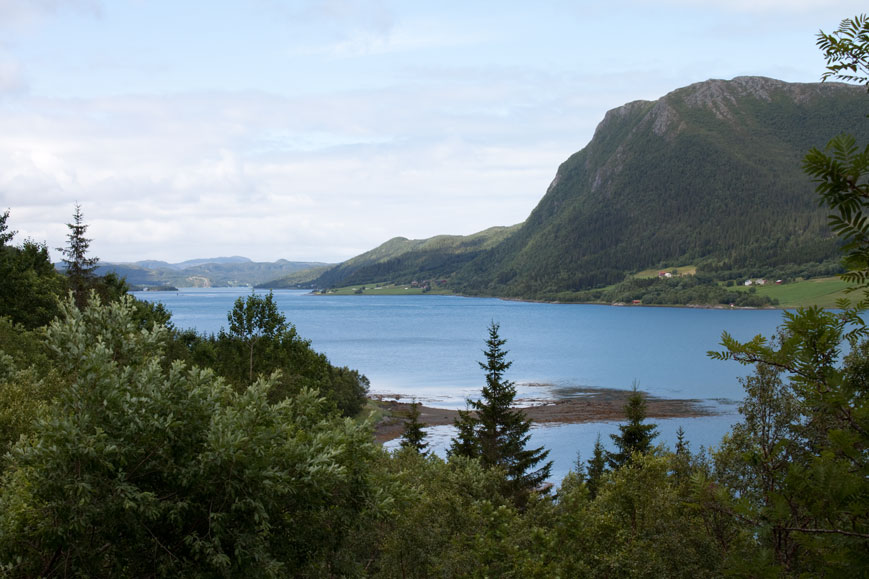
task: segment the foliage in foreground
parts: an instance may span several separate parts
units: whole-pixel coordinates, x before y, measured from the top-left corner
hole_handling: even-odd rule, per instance
[[[759,336],[743,344],[725,333],[722,342],[725,350],[712,356],[755,366],[755,374],[743,382],[747,396],[740,410],[745,421],[735,427],[716,455],[717,484],[704,482],[698,501],[706,508],[742,526],[752,546],[742,557],[730,560],[735,573],[764,575],[861,576],[869,566],[869,390],[869,332],[861,314],[869,305],[869,228],[866,214],[869,171],[869,145],[861,150],[852,136],[842,135],[831,140],[824,152],[813,148],[805,158],[804,170],[815,179],[820,202],[830,210],[829,225],[844,243],[843,278],[864,295],[855,305],[841,300],[839,313],[812,307],[785,313],[785,323],[772,341]],[[844,20],[833,34],[820,33],[818,43],[827,58],[828,72],[824,75],[869,84],[869,17],[860,16]]]
[[[57,299],[65,289],[64,279],[55,270],[45,245],[28,240],[19,246],[9,244],[17,232],[9,230],[8,220],[10,215],[8,210],[0,214],[0,315],[9,318],[12,322],[30,329],[46,324],[59,313]]]
[[[739,344],[726,338],[727,356],[758,365],[757,376],[745,381],[744,421],[710,460],[681,446],[674,453],[650,446],[650,432],[636,444],[627,444],[632,427],[644,425],[637,407],[620,433],[630,457],[607,468],[603,454],[565,479],[554,498],[528,492],[517,505],[505,467],[455,455],[448,461],[407,448],[391,456],[374,448],[369,428],[338,417],[333,408],[307,389],[273,400],[274,381],[266,376],[243,388],[165,354],[171,331],[160,323],[145,327],[130,297],[104,305],[95,297],[83,311],[67,301],[63,316],[39,332],[4,323],[0,336],[0,409],[0,428],[7,453],[0,478],[0,565],[16,576],[279,576],[488,576],[519,577],[584,576],[686,577],[755,573],[794,576],[806,573],[854,574],[866,566],[867,510],[865,487],[869,347],[852,328],[861,328],[856,311],[835,314],[814,310],[792,315],[779,341]],[[494,355],[487,362],[501,383],[505,360]],[[855,340],[844,364],[837,363],[837,351],[850,339]],[[493,353],[502,353],[500,337],[491,343]],[[778,367],[794,376],[785,381]]]
[[[271,293],[261,296],[253,293],[245,298],[239,297],[228,314],[229,330],[221,330],[217,335],[203,336],[191,330],[173,332],[171,338],[170,357],[213,370],[240,392],[260,378],[269,377],[268,398],[274,402],[293,396],[306,389],[315,390],[346,417],[356,416],[365,404],[369,383],[367,378],[356,370],[332,365],[324,354],[316,352],[311,346],[310,340],[303,339],[280,312]]]
[[[64,318],[51,323],[45,337],[65,388],[35,421],[31,432],[12,447],[0,490],[0,560],[7,571],[20,576],[208,576],[252,573],[257,576],[283,576],[326,565],[354,520],[372,500],[367,472],[376,453],[368,427],[330,415],[311,390],[272,405],[266,398],[270,383],[266,378],[237,393],[211,372],[177,363],[165,370],[162,355],[167,336],[166,328],[137,329],[131,298],[104,306],[97,301],[83,311],[65,303]]]
[[[735,426],[715,456],[719,479],[716,485],[708,484],[699,500],[704,506],[734,520],[753,533],[755,547],[735,569],[744,571],[764,569],[773,574],[831,574],[857,576],[869,566],[869,496],[866,482],[869,478],[869,382],[869,343],[864,340],[865,329],[854,309],[838,314],[813,308],[785,314],[787,320],[775,340],[769,341],[759,336],[742,344],[725,334],[723,344],[727,349],[715,356],[756,366],[754,375],[743,381],[747,395],[740,409],[745,421]],[[842,351],[846,345],[852,351],[840,362]]]

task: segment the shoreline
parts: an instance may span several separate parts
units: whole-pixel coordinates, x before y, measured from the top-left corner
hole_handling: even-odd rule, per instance
[[[389,293],[335,294],[323,293],[319,290],[312,290],[306,295],[313,296],[352,297],[379,296],[399,297],[407,295],[414,296],[431,295],[470,298],[496,299],[504,301],[560,305],[590,305],[610,307],[630,307],[696,309],[727,310],[785,310],[794,309],[801,306],[763,306],[759,307],[745,306],[734,306],[723,304],[638,304],[623,302],[595,302],[550,300],[462,294],[433,292],[399,294],[401,293]],[[280,288],[284,289],[294,289],[292,288]],[[822,308],[826,309],[836,309],[834,308]]]
[[[524,303],[537,303],[563,305],[593,305],[609,307],[669,308],[688,309],[704,309],[727,310],[782,310],[793,309],[801,306],[764,306],[760,307],[742,306],[734,306],[722,304],[638,304],[623,302],[592,302],[572,301],[566,302],[557,300],[553,301],[516,298],[506,298],[491,296],[491,298],[506,301],[512,301]],[[462,296],[465,297],[487,297],[485,296]]]
[[[611,389],[584,388],[580,397],[559,400],[522,408],[529,419],[535,424],[558,423],[579,423],[609,421],[621,421],[625,419],[624,407],[632,391]],[[723,414],[710,408],[707,401],[696,399],[675,399],[659,398],[643,393],[646,401],[647,419],[713,416]],[[404,428],[404,422],[412,403],[373,397],[369,400],[384,413],[374,427],[375,440],[381,444],[400,437]],[[426,426],[452,425],[458,415],[458,410],[431,407],[420,404],[419,408],[420,414],[419,421]]]

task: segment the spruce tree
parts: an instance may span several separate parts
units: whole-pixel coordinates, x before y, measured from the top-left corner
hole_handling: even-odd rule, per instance
[[[614,434],[610,435],[618,451],[608,454],[608,461],[611,468],[618,468],[630,462],[632,453],[646,454],[650,451],[652,440],[657,436],[656,425],[643,423],[646,417],[646,404],[644,396],[638,389],[638,385],[634,383],[631,394],[624,408],[627,422],[619,426],[620,434]]]
[[[499,336],[499,324],[492,322],[488,329],[489,335],[484,352],[486,361],[478,363],[486,374],[486,382],[479,401],[468,401],[469,410],[460,413],[456,423],[459,433],[458,438],[453,440],[450,453],[478,458],[486,468],[501,468],[506,475],[510,493],[517,497],[539,486],[548,478],[551,468],[551,461],[544,463],[549,451],[542,448],[526,449],[531,423],[522,410],[511,407],[517,394],[514,383],[504,378],[504,374],[513,363],[505,358],[509,351],[502,349],[506,341]]]
[[[8,230],[7,220],[8,220],[11,211],[7,209],[6,211],[0,214],[0,248],[1,248],[9,243],[17,232]]]
[[[677,440],[675,450],[676,455],[685,455],[690,453],[689,447],[689,443],[685,439],[685,434],[684,430],[681,425],[680,425],[676,432]]]
[[[458,431],[456,437],[451,440],[451,445],[448,451],[448,455],[452,455],[468,457],[479,457],[479,447],[476,432],[477,421],[472,409],[470,400],[466,400],[466,410],[458,410],[458,417],[455,419],[454,424]]]
[[[687,481],[690,475],[692,466],[692,455],[689,442],[686,439],[684,429],[680,425],[676,433],[677,439],[674,452],[672,456],[673,464],[673,473],[677,482],[681,483]]]
[[[600,482],[606,469],[606,452],[601,442],[600,435],[598,434],[593,451],[592,457],[588,462],[588,466],[586,472],[586,483],[589,493],[590,498],[594,499],[597,495],[598,490],[600,486]]]
[[[404,430],[401,437],[400,445],[404,448],[412,448],[421,454],[427,454],[428,443],[425,442],[426,434],[423,429],[425,425],[419,421],[420,414],[419,403],[416,399],[413,399],[410,410],[404,423]]]
[[[66,224],[70,231],[67,236],[68,240],[67,247],[56,249],[64,255],[63,261],[66,266],[66,274],[73,293],[76,305],[80,308],[87,303],[87,291],[92,284],[96,267],[99,259],[95,257],[88,257],[87,253],[91,240],[84,236],[89,225],[84,224],[80,204],[76,203],[72,223]]]

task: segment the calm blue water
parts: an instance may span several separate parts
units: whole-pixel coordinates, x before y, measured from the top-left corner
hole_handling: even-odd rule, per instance
[[[550,451],[547,459],[553,462],[550,479],[555,484],[559,484],[575,464],[578,454],[584,464],[592,455],[594,444],[599,434],[602,444],[609,450],[613,450],[610,435],[618,433],[618,422],[600,422],[594,423],[533,425],[529,445],[533,448],[542,446]],[[692,451],[718,446],[724,433],[728,432],[734,423],[738,421],[738,416],[732,413],[709,417],[670,419],[656,419],[652,421],[657,425],[658,437],[654,440],[655,444],[662,443],[671,449],[675,447],[676,435],[677,430],[682,427]],[[430,449],[443,458],[456,432],[453,426],[436,426],[425,429]],[[386,448],[393,449],[398,447],[400,441],[396,439],[385,444]]]
[[[513,365],[506,376],[517,383],[518,399],[526,404],[573,395],[572,388],[586,386],[627,389],[637,380],[641,389],[655,396],[671,398],[699,398],[724,410],[725,416],[660,422],[661,441],[672,445],[678,425],[682,425],[694,447],[715,445],[736,419],[734,402],[743,398],[738,378],[751,372],[738,364],[710,360],[705,352],[719,349],[720,333],[725,330],[738,339],[748,339],[757,334],[771,335],[783,319],[779,310],[724,310],[544,304],[446,296],[313,296],[303,291],[275,291],[275,300],[287,318],[317,351],[325,353],[332,363],[358,369],[371,380],[371,394],[415,396],[427,405],[463,409],[465,398],[477,396],[484,380],[479,365],[489,322],[498,321]],[[160,301],[172,312],[175,326],[210,333],[227,326],[226,316],[236,298],[250,294],[249,288],[223,288],[215,289],[186,289],[176,293],[137,293],[137,298]],[[578,451],[588,459],[598,431],[606,444],[617,427],[615,422],[537,427],[531,443],[548,447],[556,463],[553,476],[557,482],[570,467]],[[430,428],[436,450],[443,452],[452,433],[447,427]]]

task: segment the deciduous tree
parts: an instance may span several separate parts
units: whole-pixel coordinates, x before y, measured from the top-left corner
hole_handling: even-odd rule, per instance
[[[335,555],[362,512],[379,509],[369,472],[378,455],[368,426],[334,416],[315,393],[307,390],[273,405],[267,399],[268,379],[261,380],[238,393],[210,371],[175,363],[167,369],[162,356],[167,334],[165,327],[140,328],[131,297],[102,306],[97,297],[83,310],[67,302],[63,319],[55,320],[44,333],[58,373],[65,386],[53,404],[40,414],[28,438],[20,438],[9,454],[0,485],[0,574],[19,577],[231,577],[337,576],[347,573],[335,568]]]
[[[357,371],[346,367],[333,366],[325,355],[314,351],[310,341],[300,337],[295,327],[279,310],[272,293],[262,295],[252,294],[246,297],[239,297],[226,317],[230,323],[229,331],[223,330],[216,336],[200,336],[193,332],[174,332],[171,353],[175,357],[200,366],[211,368],[227,380],[240,392],[260,376],[270,376],[269,398],[273,402],[295,395],[303,389],[316,390],[346,416],[356,416],[364,406],[369,384],[368,379]]]
[[[822,75],[822,79],[835,78],[846,81],[862,84],[869,86],[869,18],[865,15],[859,15],[854,17],[841,20],[839,28],[829,35],[821,31],[818,35],[817,45],[824,54],[827,64],[827,71]]]
[[[845,276],[864,297],[854,305],[840,301],[841,311],[831,312],[812,307],[784,313],[785,322],[774,340],[759,336],[741,343],[726,333],[722,337],[723,352],[711,353],[714,358],[732,359],[755,367],[755,375],[745,380],[746,398],[741,409],[744,418],[716,456],[717,484],[698,484],[707,509],[731,516],[757,546],[750,557],[737,557],[736,571],[763,574],[856,576],[864,573],[869,563],[869,502],[866,482],[869,478],[869,392],[866,388],[869,348],[862,310],[869,305],[869,221],[866,214],[869,204],[869,147],[859,148],[854,138],[844,134],[830,141],[825,152],[813,148],[804,160],[805,171],[816,180],[820,202],[831,210],[830,225],[843,241]],[[829,69],[823,76],[869,84],[869,20],[866,15],[844,20],[834,34],[819,33],[818,45],[825,53]]]
[[[826,572],[846,576],[869,564],[869,502],[866,491],[869,466],[865,450],[869,447],[869,392],[864,387],[869,345],[855,337],[849,329],[862,323],[854,309],[836,313],[811,308],[785,313],[785,322],[777,339],[770,341],[759,336],[743,344],[724,334],[725,351],[715,354],[715,358],[732,359],[755,366],[755,375],[745,380],[746,398],[740,409],[744,418],[716,456],[717,472],[730,494],[705,497],[708,505],[742,523],[758,543],[757,558],[749,563],[753,568],[788,574],[815,574]],[[846,343],[852,351],[842,363],[842,350]]]
[[[248,351],[248,364],[249,368],[248,379],[252,384],[254,377],[254,354],[256,346],[259,340],[264,338],[271,339],[275,338],[288,329],[286,318],[279,310],[274,300],[274,293],[270,291],[265,297],[260,297],[253,292],[246,298],[239,297],[235,302],[233,308],[227,315],[230,336],[240,339],[244,342]]]
[[[554,544],[559,572],[549,575],[564,577],[671,577],[678,578],[719,577],[722,557],[693,505],[681,500],[678,486],[670,471],[671,463],[669,456],[650,454],[636,455],[634,460],[608,475],[593,500],[588,500],[581,485],[572,485],[559,494],[559,518],[555,522]]]
[[[51,263],[47,247],[26,239],[20,247],[10,246],[0,247],[0,316],[7,316],[13,321],[31,329],[45,325],[59,313],[59,301],[65,290],[64,280]]]
[[[831,228],[843,240],[844,264],[848,271],[842,275],[843,279],[861,287],[869,287],[869,220],[866,215],[869,204],[869,143],[861,147],[852,135],[842,134],[831,140],[824,151],[814,148],[806,155],[803,165],[805,172],[814,179],[821,202],[831,210],[828,220]],[[819,33],[817,44],[823,52],[827,62],[827,71],[823,75],[823,79],[833,78],[863,84],[869,89],[869,17],[862,15],[843,20],[837,30],[831,34]],[[863,302],[864,309],[869,302]]]
[[[40,244],[28,239],[18,246],[8,244],[16,232],[8,230],[9,210],[0,214],[0,316],[7,316],[15,323],[31,329],[47,324],[59,311],[58,302],[64,291],[64,280],[51,263],[48,251],[44,244]]]

